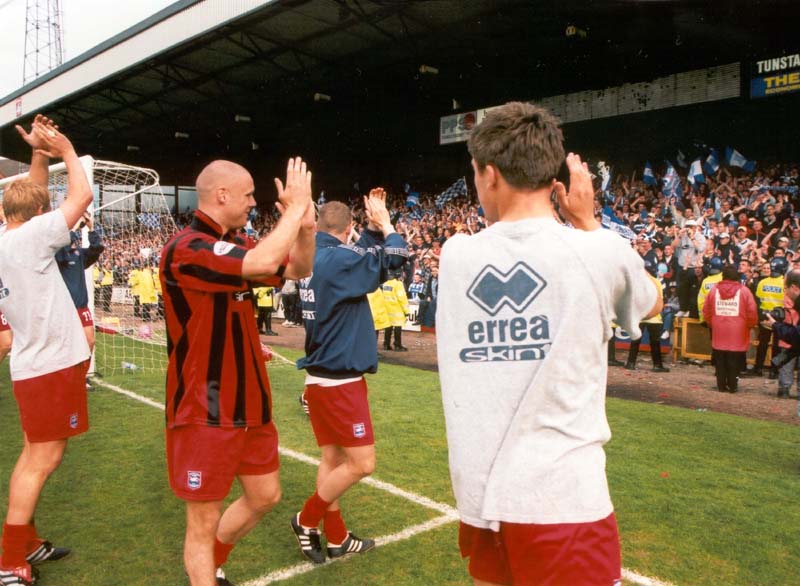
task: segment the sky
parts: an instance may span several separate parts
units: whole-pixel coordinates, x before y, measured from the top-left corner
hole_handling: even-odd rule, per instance
[[[176,0],[61,0],[62,10],[62,25],[64,30],[65,62],[85,52],[98,44],[148,17],[174,2]],[[24,46],[26,4],[35,0],[0,0],[0,73],[0,98],[4,97],[22,86],[25,45]],[[44,4],[48,0],[38,0]]]

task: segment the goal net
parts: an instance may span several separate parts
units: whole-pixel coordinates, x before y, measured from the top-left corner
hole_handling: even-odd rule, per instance
[[[164,373],[166,369],[166,330],[158,268],[162,248],[178,229],[161,187],[158,173],[151,169],[82,157],[81,161],[94,191],[94,202],[91,209],[95,229],[101,237],[105,248],[96,265],[86,271],[87,290],[95,324],[96,344],[92,371],[102,376],[141,373]],[[50,167],[49,186],[53,208],[57,208],[66,196],[67,178],[65,167],[62,163]],[[271,367],[295,364],[265,345],[262,352]],[[0,199],[4,186],[20,176],[0,180]],[[88,226],[82,229],[83,246],[88,246]]]

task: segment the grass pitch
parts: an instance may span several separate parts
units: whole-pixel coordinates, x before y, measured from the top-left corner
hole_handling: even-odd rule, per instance
[[[675,584],[794,584],[797,580],[800,509],[795,503],[800,485],[800,428],[725,415],[609,399],[608,412],[614,438],[607,446],[609,479],[622,535],[624,567]],[[168,489],[163,446],[164,414],[160,410],[104,389],[90,394],[91,432],[72,440],[63,464],[48,482],[37,512],[37,527],[49,540],[75,548],[71,559],[43,566],[41,585],[186,585],[181,564],[184,507]],[[287,520],[313,490],[315,467],[283,455],[281,468],[283,500],[234,551],[225,569],[235,584],[372,585],[471,585],[457,548],[457,523],[452,522],[382,546],[363,556],[320,567],[286,579],[276,579],[280,570],[305,571]],[[368,378],[378,457],[375,478],[442,504],[454,506],[449,480],[443,418],[436,373],[383,364],[378,374]],[[342,505],[349,528],[366,537],[390,536],[441,517],[442,513],[364,483],[345,494]],[[283,447],[314,457],[319,456],[310,427],[297,402],[304,375],[285,366],[271,370],[275,415]],[[0,495],[6,501],[8,476],[22,444],[16,407],[10,392],[7,364],[0,367]],[[108,383],[163,402],[163,375],[117,370],[104,378]],[[297,358],[297,352],[280,350],[286,357]]]

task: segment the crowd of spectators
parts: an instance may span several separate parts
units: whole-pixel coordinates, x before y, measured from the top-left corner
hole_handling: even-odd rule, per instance
[[[698,317],[697,294],[714,256],[738,268],[744,283],[755,292],[758,281],[770,274],[770,261],[777,256],[786,258],[790,266],[800,266],[800,196],[797,189],[800,172],[796,164],[776,165],[759,168],[753,173],[721,167],[718,172],[693,186],[684,178],[677,193],[665,194],[659,181],[657,185],[648,185],[633,172],[626,174],[615,172],[615,179],[606,190],[596,192],[596,216],[613,213],[613,222],[630,228],[631,243],[643,258],[647,269],[664,283],[663,339],[668,339],[675,317]],[[389,195],[388,201],[396,229],[410,244],[410,260],[401,277],[410,300],[419,302],[418,323],[433,327],[438,289],[438,262],[444,242],[456,233],[473,234],[485,228],[486,222],[474,197],[466,196],[438,207],[435,193],[420,193],[418,205],[408,206],[406,193],[399,191]],[[116,284],[124,284],[131,269],[148,264],[148,258],[157,259],[169,231],[159,227],[142,229],[128,238],[106,240],[107,251],[104,259],[114,268]],[[272,210],[253,214],[246,230],[247,237],[258,240],[271,230],[278,217]],[[362,229],[366,221],[354,195],[349,202],[354,208],[356,229]],[[188,210],[173,215],[178,230],[192,220],[192,212]]]

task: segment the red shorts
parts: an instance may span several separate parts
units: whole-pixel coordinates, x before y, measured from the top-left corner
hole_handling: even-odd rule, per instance
[[[318,446],[331,445],[351,447],[374,445],[374,437],[367,396],[368,392],[366,382],[363,377],[359,380],[335,386],[306,385],[304,395],[309,407],[309,416]]]
[[[618,531],[615,517],[613,513],[606,518],[592,523],[556,524],[549,525],[501,523],[500,532],[495,532],[461,523],[459,529],[459,545],[462,557],[469,557],[469,573],[475,579],[503,585],[570,586],[621,586],[621,557]]]
[[[236,476],[265,475],[279,470],[278,433],[274,423],[246,428],[222,428],[199,425],[180,426],[166,429],[167,462],[170,485],[175,495],[184,500],[197,501],[212,501],[223,500],[228,494]]]
[[[2,312],[0,312],[0,332],[3,331],[7,331],[11,329],[9,324],[7,320]]]
[[[81,321],[82,326],[94,326],[93,318],[91,312],[88,308],[84,307],[82,308],[78,308],[77,311]]]
[[[86,432],[89,428],[85,377],[90,363],[86,361],[67,368],[36,377],[13,381],[13,391],[18,404],[22,428],[30,442],[44,442],[65,439]]]

